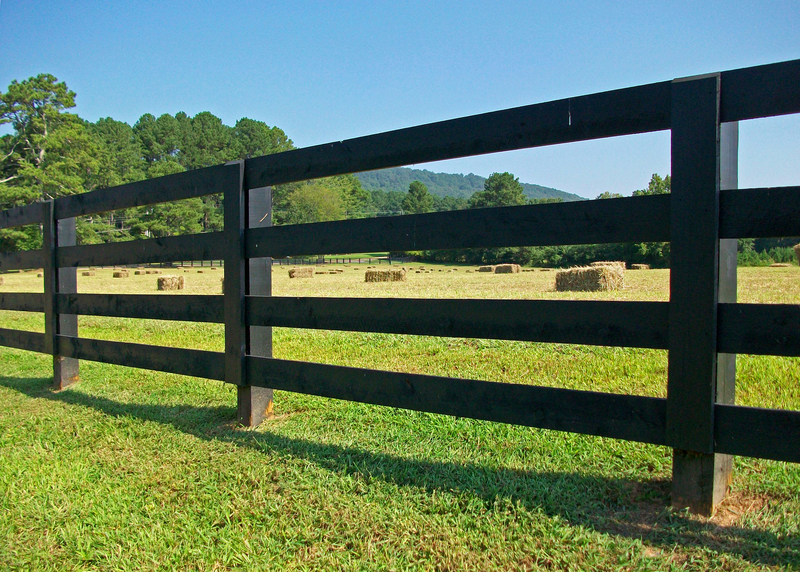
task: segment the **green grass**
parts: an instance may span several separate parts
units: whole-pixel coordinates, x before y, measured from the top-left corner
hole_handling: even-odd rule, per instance
[[[276,392],[276,417],[255,431],[235,428],[235,390],[221,383],[82,361],[80,383],[58,394],[49,390],[51,361],[47,356],[0,348],[0,569],[19,570],[559,570],[631,570],[800,568],[800,466],[737,458],[731,494],[711,520],[668,509],[671,454],[666,448]],[[666,380],[666,352],[644,350],[279,329],[275,331],[276,357],[510,382],[664,396]],[[348,268],[343,275],[320,275],[311,280],[289,280],[285,268],[274,272],[275,295],[539,298],[590,297],[552,292],[552,271],[502,276],[466,274],[466,267],[429,274],[411,274],[405,284],[364,284],[363,270]],[[739,356],[736,403],[800,409],[800,364],[798,359]],[[222,350],[221,326],[81,317],[81,336]],[[739,298],[743,301],[800,303],[800,269],[740,269]],[[668,272],[628,272],[627,289],[600,298],[667,300]],[[110,270],[79,280],[79,291],[155,292],[155,276],[110,279]],[[187,293],[219,293],[221,271],[187,274]],[[42,331],[42,315],[1,312],[0,326]],[[35,274],[7,274],[1,291],[34,291],[38,283]]]

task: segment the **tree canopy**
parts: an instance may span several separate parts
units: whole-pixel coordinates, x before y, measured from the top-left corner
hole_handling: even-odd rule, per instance
[[[494,173],[484,182],[484,190],[475,192],[469,200],[469,208],[475,208],[495,207],[508,206],[523,205],[528,202],[523,192],[522,186],[514,175],[505,171],[504,173]]]
[[[434,201],[433,197],[429,192],[427,187],[419,181],[412,181],[409,186],[408,192],[402,202],[402,207],[406,214],[417,214],[426,213],[432,211],[434,206]]]

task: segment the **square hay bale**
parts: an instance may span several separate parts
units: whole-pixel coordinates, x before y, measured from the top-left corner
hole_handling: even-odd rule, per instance
[[[495,266],[495,274],[509,274],[520,273],[521,269],[520,264],[500,264]]]
[[[632,270],[648,270],[651,268],[649,264],[632,264],[631,267]]]
[[[555,287],[556,291],[604,291],[621,289],[624,284],[624,269],[618,265],[603,266],[576,267],[568,269],[559,270],[556,274]]]
[[[622,261],[597,261],[592,263],[589,265],[594,267],[601,266],[621,266],[623,270],[626,269],[626,262]]]
[[[126,270],[117,270],[119,271],[114,271],[112,277],[115,278],[125,278],[129,277],[129,272]]]
[[[365,282],[385,282],[406,281],[406,271],[401,269],[390,269],[384,270],[370,269],[365,274]]]
[[[94,276],[97,274],[93,271],[84,271],[80,274],[83,276]]]
[[[288,271],[289,278],[312,278],[316,270],[315,267],[308,266],[308,267],[293,268]]]
[[[494,273],[495,271],[495,266],[493,265],[484,265],[486,266],[481,266],[478,268],[478,272],[483,272]]]
[[[165,275],[157,278],[157,290],[161,291],[174,290],[180,290],[184,289],[185,283],[185,279],[183,276]]]

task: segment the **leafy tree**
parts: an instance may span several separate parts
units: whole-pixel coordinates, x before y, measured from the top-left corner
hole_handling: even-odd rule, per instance
[[[79,117],[64,110],[75,106],[75,93],[51,74],[41,74],[22,82],[12,81],[6,93],[0,93],[0,124],[11,124],[15,134],[3,138],[2,151],[2,207],[81,192],[93,187],[92,175],[98,172],[97,149]]]
[[[433,210],[434,202],[433,197],[428,191],[427,187],[419,181],[414,181],[410,183],[408,192],[402,203],[402,208],[406,213],[415,214],[427,213]]]
[[[294,148],[293,143],[279,127],[270,127],[264,122],[246,118],[242,118],[235,123],[232,136],[236,146],[237,158],[242,159],[261,156],[290,150]]]
[[[102,188],[119,185],[144,179],[146,164],[142,156],[142,150],[136,135],[129,124],[109,118],[101,118],[95,123],[87,123],[86,128],[100,149],[98,179],[98,186]]]
[[[319,182],[298,185],[287,197],[287,209],[282,218],[285,224],[300,224],[345,219],[345,204],[339,191],[325,186]]]
[[[444,196],[442,197],[434,196],[434,200],[433,209],[437,212],[456,210],[463,210],[469,208],[468,200],[460,197]]]
[[[631,195],[636,196],[643,196],[652,195],[667,194],[671,192],[671,179],[670,175],[667,175],[663,178],[657,174],[653,174],[647,188],[634,191]]]
[[[208,112],[200,112],[191,119],[189,130],[184,135],[183,143],[180,149],[179,162],[188,170],[216,165],[239,158],[233,145],[233,130],[222,123],[221,119]]]
[[[494,173],[484,182],[484,190],[474,193],[469,200],[469,208],[478,208],[523,205],[527,203],[522,186],[517,178],[510,173],[505,172],[503,173]]]
[[[624,197],[622,195],[618,193],[614,193],[607,191],[606,191],[597,196],[596,199],[613,199],[620,198]]]
[[[369,191],[371,197],[368,209],[368,214],[372,216],[389,216],[402,214],[403,210],[402,203],[406,196],[406,193],[398,191],[385,191],[378,189]]]

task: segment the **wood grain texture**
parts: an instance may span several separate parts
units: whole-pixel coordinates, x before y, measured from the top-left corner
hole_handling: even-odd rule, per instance
[[[12,228],[32,224],[40,224],[42,220],[42,203],[34,203],[32,204],[0,211],[0,229]]]
[[[0,328],[0,346],[8,347],[42,353],[48,353],[46,346],[44,333],[39,333],[12,329]]]
[[[666,349],[669,305],[661,302],[492,300],[428,299],[248,297],[247,314],[250,324],[272,326],[453,337],[479,338]]]
[[[779,410],[717,404],[715,408],[715,436],[716,450],[721,453],[743,456],[771,459],[796,463],[800,462],[800,411]]]
[[[57,261],[59,266],[66,267],[116,265],[167,262],[186,260],[203,260],[222,259],[224,255],[224,240],[221,232],[208,233],[104,244],[74,246],[59,249]]]
[[[203,196],[223,192],[225,183],[230,176],[231,167],[227,165],[218,165],[119,186],[60,198],[55,201],[55,217],[61,219],[140,206]]]
[[[717,371],[717,308],[719,289],[719,75],[673,82],[672,113],[672,143],[671,250],[667,428],[667,442],[672,448],[701,453],[713,453],[713,410],[716,393]]]
[[[800,236],[800,187],[779,187],[777,188],[765,188],[726,190],[720,192],[720,238],[771,238]]]
[[[44,312],[43,294],[39,293],[18,293],[2,292],[0,295],[0,309],[4,310],[8,310],[32,312]]]
[[[74,358],[125,366],[166,372],[215,380],[224,381],[224,353],[176,348],[61,336],[57,336],[58,350],[61,355]]]
[[[800,60],[788,61],[722,72],[721,76],[722,92],[720,111],[721,122],[728,122],[794,113],[800,112]]]
[[[200,295],[144,294],[140,295],[118,294],[59,294],[56,298],[57,310],[62,313],[116,317],[215,323],[224,323],[223,295]]]
[[[280,258],[292,255],[339,254],[358,252],[497,247],[669,241],[669,195],[617,199],[467,210],[284,226],[248,230],[246,237],[246,255],[251,258],[265,256]]]
[[[718,314],[718,351],[726,353],[789,356],[800,356],[800,305],[768,304],[743,304],[720,304]]]
[[[225,366],[225,382],[240,386],[245,385],[245,358],[247,337],[244,304],[246,289],[246,274],[244,254],[244,234],[246,223],[246,201],[243,186],[243,177],[244,163],[237,162],[239,169],[236,178],[229,181],[225,186],[224,201],[224,259],[225,273],[224,292]]]
[[[669,129],[670,83],[663,82],[648,85],[571,98],[434,123],[250,159],[246,166],[249,189],[342,174],[562,143]]]
[[[42,259],[43,253],[39,250],[34,250],[30,251],[0,252],[0,271],[4,271],[26,269],[33,269],[42,267]]]
[[[248,357],[248,382],[252,385],[365,403],[536,427],[659,444],[664,444],[665,404],[663,399],[601,393],[390,372],[294,361]]]

